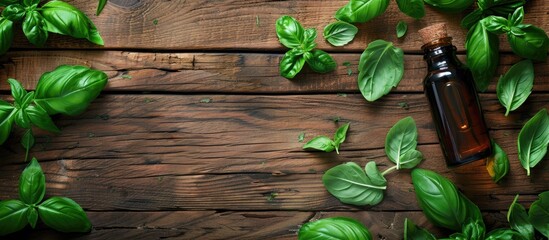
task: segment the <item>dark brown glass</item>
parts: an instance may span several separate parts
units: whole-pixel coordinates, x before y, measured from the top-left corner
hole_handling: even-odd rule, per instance
[[[423,46],[424,58],[428,66],[428,73],[423,82],[425,93],[429,101],[433,119],[446,162],[449,167],[457,166],[490,156],[492,152],[491,143],[471,71],[456,58],[456,47],[452,45],[450,36],[430,43]]]

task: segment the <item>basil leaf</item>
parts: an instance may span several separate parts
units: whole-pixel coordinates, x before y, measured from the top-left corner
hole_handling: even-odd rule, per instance
[[[509,21],[506,19],[502,17],[496,16],[490,16],[485,18],[483,22],[486,29],[488,31],[495,34],[501,34],[506,33],[510,31],[509,25]]]
[[[419,19],[425,16],[425,9],[423,0],[396,0],[398,7],[400,11],[409,16],[416,19]]]
[[[421,169],[414,169],[411,174],[414,188],[416,193],[416,197],[421,208],[428,219],[435,225],[457,231],[461,231],[463,225],[472,220],[477,220],[482,221],[482,216],[478,207],[467,198],[460,192],[456,188],[451,181],[440,175],[432,171]]]
[[[355,36],[358,32],[358,28],[351,24],[341,21],[337,21],[326,26],[324,29],[323,35],[326,41],[328,41],[331,45],[336,46],[343,46],[347,44],[353,40]]]
[[[483,12],[481,9],[477,9],[467,15],[463,18],[460,24],[462,28],[469,29],[481,20],[484,16]]]
[[[67,115],[74,116],[83,112],[89,105],[100,93],[107,83],[108,79],[107,75],[103,71],[93,70],[84,66],[61,65],[53,71],[43,74],[39,80],[36,89],[36,93],[34,101],[37,105],[41,107],[50,115],[61,113]]]
[[[38,218],[38,212],[35,207],[31,206],[28,206],[27,212],[28,212],[27,218],[28,222],[31,226],[34,229],[36,225]]]
[[[492,156],[488,157],[486,163],[486,167],[489,174],[494,182],[497,183],[504,177],[506,176],[509,171],[510,167],[510,163],[507,155],[501,147],[496,143],[492,139],[492,147],[493,151]]]
[[[107,0],[99,0],[99,2],[96,13],[96,17],[97,15],[98,17],[104,8],[107,2]]]
[[[404,36],[406,34],[408,27],[405,21],[399,21],[396,27],[396,29],[397,37],[400,38]]]
[[[387,187],[387,182],[377,168],[376,164],[372,161],[367,164],[364,171],[360,166],[355,163],[351,162],[339,165],[330,169],[323,175],[322,180],[328,192],[338,199],[343,203],[360,206],[371,205],[375,205],[379,203],[383,200],[383,192]]]
[[[60,131],[54,123],[48,114],[44,109],[37,105],[38,106],[30,106],[26,108],[26,112],[31,122],[31,123],[40,128],[54,133],[60,133]]]
[[[372,240],[371,232],[362,224],[354,219],[343,217],[332,217],[334,218],[329,218],[318,220],[314,222],[305,223],[299,230],[298,235],[298,240],[368,240]]]
[[[530,169],[534,167],[542,160],[546,153],[549,142],[549,116],[547,112],[547,109],[543,108],[523,126],[518,137],[518,154],[521,165],[526,169],[528,177],[530,174]]]
[[[406,217],[404,224],[404,240],[436,240],[436,237],[426,230],[415,225],[412,221],[407,218]]]
[[[40,12],[46,21],[46,29],[50,32],[71,36],[75,38],[84,38],[97,45],[104,45],[104,42],[92,21],[81,11],[68,3],[61,1],[56,0],[45,3],[40,9]]]
[[[10,47],[12,43],[13,39],[13,22],[5,18],[1,17],[0,18],[0,55],[2,55],[6,53]]]
[[[487,12],[489,11],[491,13],[500,16],[506,17],[510,14],[512,13],[518,8],[522,7],[526,2],[525,0],[494,0],[492,4],[488,7]],[[481,2],[485,2],[483,1],[479,1],[479,3]],[[480,3],[479,6],[480,8]]]
[[[532,203],[529,210],[529,220],[535,228],[538,231],[542,234],[547,238],[549,238],[549,190],[539,194],[539,199]]]
[[[496,229],[487,234],[485,240],[526,240],[521,234],[511,229]]]
[[[517,8],[512,15],[510,15],[508,20],[510,25],[512,26],[516,26],[522,23],[524,18],[524,8],[522,7],[518,8]]]
[[[460,12],[466,9],[473,4],[474,0],[425,0],[425,4],[426,3],[434,7],[439,10],[447,12]]]
[[[14,118],[16,111],[14,107],[10,104],[4,101],[0,100],[0,145],[4,143],[6,141],[10,134],[14,120]]]
[[[337,65],[337,64],[333,58],[327,53],[321,50],[315,49],[310,52],[310,55],[306,54],[305,55],[305,59],[311,69],[316,72],[321,73],[325,73],[330,72],[336,69]]]
[[[26,14],[25,8],[20,4],[10,4],[12,5],[8,5],[2,12],[2,16],[7,19],[13,21],[21,21],[25,16],[25,12]]]
[[[424,159],[423,154],[419,151],[414,149],[405,153],[401,156],[400,157],[400,163],[399,167],[396,168],[398,169],[410,169],[414,168]]]
[[[25,203],[30,205],[37,204],[42,201],[45,194],[46,187],[45,182],[45,176],[39,164],[34,157],[29,164],[25,169],[22,174],[20,178],[19,185],[19,195],[21,200]]]
[[[305,39],[305,31],[301,24],[297,20],[292,17],[288,16],[283,16],[278,18],[276,22],[276,32],[280,43],[289,48],[296,48],[301,46]]]
[[[524,35],[507,34],[507,38],[514,53],[524,58],[540,61],[545,61],[547,57],[547,53],[549,48],[549,39],[547,35],[544,30],[531,25],[520,29],[523,31]]]
[[[463,226],[463,234],[467,240],[484,240],[485,232],[485,228],[484,223],[481,218],[481,220],[476,219],[469,222]]]
[[[319,136],[314,138],[308,142],[303,146],[303,149],[313,149],[322,151],[327,152],[331,152],[335,150],[335,143],[329,138],[325,136]]]
[[[36,46],[40,47],[44,45],[48,38],[48,32],[46,29],[46,23],[44,19],[41,14],[37,11],[31,11],[27,13],[27,15],[22,25],[23,31],[29,42]]]
[[[26,204],[18,200],[5,200],[0,202],[0,236],[4,236],[18,231],[22,229],[26,226],[28,222],[27,217],[28,213],[28,209]]]
[[[404,71],[404,55],[402,49],[395,47],[391,42],[387,42],[383,40],[375,40],[369,44],[360,57],[359,66],[358,85],[361,92],[365,99],[369,101],[374,101],[389,93],[392,88],[397,86],[402,78]]]
[[[518,232],[524,237],[529,240],[534,240],[534,228],[528,219],[528,215],[525,209],[522,205],[517,202],[519,195],[517,194],[512,203],[507,214],[507,219],[510,224],[511,228]]]
[[[39,216],[46,225],[60,232],[89,232],[92,226],[86,214],[80,206],[71,199],[63,197],[53,197],[41,203],[38,207]]]
[[[403,155],[410,151],[415,150],[417,146],[417,129],[415,121],[412,117],[407,117],[400,120],[391,128],[387,134],[385,141],[385,152],[388,157],[391,161],[397,165],[397,169],[402,169],[401,163]]]
[[[485,26],[485,20],[481,20],[468,32],[465,45],[467,56],[467,63],[472,73],[478,90],[485,91],[496,71],[499,63],[499,40],[498,36],[492,33],[488,32]]]
[[[286,53],[280,62],[279,70],[281,75],[282,76],[286,78],[291,79],[295,77],[301,70],[303,67],[305,63],[305,59],[303,55],[301,55],[299,50],[297,49],[292,49]]]
[[[390,0],[350,0],[348,4],[341,8],[336,12],[335,17],[338,20],[350,23],[363,23],[369,21],[374,18],[384,13],[389,5]]]
[[[524,60],[518,63],[517,63],[510,68],[507,73],[500,78],[497,85],[497,95],[500,102],[506,109],[505,116],[508,116],[509,112],[517,109],[525,102],[532,92],[534,81],[534,67],[532,61],[528,60]]]
[[[317,33],[316,29],[312,28],[310,28],[305,30],[305,35],[303,44],[302,44],[301,48],[303,51],[303,53],[308,52],[314,49],[317,45],[315,41],[317,37]]]
[[[336,152],[339,153],[339,146],[345,141],[347,132],[349,128],[350,124],[348,123],[338,128],[334,135],[334,144]]]
[[[14,98],[15,102],[18,106],[22,107],[23,103],[23,99],[27,94],[27,92],[21,84],[21,83],[14,79],[10,78],[7,80],[10,85],[11,91],[11,93]]]

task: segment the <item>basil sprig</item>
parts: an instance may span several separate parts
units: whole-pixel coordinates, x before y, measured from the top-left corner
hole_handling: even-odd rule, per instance
[[[39,218],[48,226],[58,231],[65,232],[89,232],[92,226],[84,210],[75,202],[69,198],[61,197],[53,197],[42,202],[46,189],[45,176],[37,160],[33,158],[20,177],[19,190],[20,200],[6,200],[0,201],[0,236],[4,236],[19,231],[29,224],[34,229]]]
[[[335,239],[346,240],[372,240],[372,236],[368,229],[361,223],[353,219],[345,217],[333,217],[331,218],[327,218],[304,224],[299,230],[298,235],[298,240],[317,240],[330,239],[337,240]]]
[[[345,141],[346,137],[350,124],[351,123],[347,123],[336,130],[334,134],[333,140],[326,136],[319,136],[314,138],[308,142],[303,146],[303,149],[313,149],[326,152],[331,152],[335,150],[339,155],[339,148],[341,144]]]

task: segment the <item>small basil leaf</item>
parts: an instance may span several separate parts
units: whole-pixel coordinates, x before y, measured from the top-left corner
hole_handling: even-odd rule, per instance
[[[28,213],[27,218],[28,222],[33,229],[35,228],[38,218],[38,212],[35,207],[31,206],[28,206]]]
[[[31,127],[31,123],[29,118],[25,110],[26,109],[20,109],[18,110],[17,110],[14,117],[15,119],[15,123],[22,128],[27,129],[28,129]]]
[[[301,55],[299,50],[297,49],[292,49],[286,53],[280,62],[279,71],[280,71],[280,75],[286,78],[291,79],[295,77],[301,70],[303,67],[305,63],[305,59],[303,55]]]
[[[391,128],[387,134],[385,141],[385,152],[388,157],[391,161],[397,165],[397,169],[401,169],[402,160],[402,156],[408,152],[416,149],[417,145],[417,129],[415,121],[412,117],[407,117],[400,120]]]
[[[6,53],[10,47],[12,43],[13,39],[13,22],[5,18],[1,17],[0,18],[0,55],[2,55]]]
[[[108,78],[104,72],[97,70],[93,70],[84,66],[61,65],[52,72],[48,72],[42,75],[37,84],[34,102],[41,107],[50,115],[61,113],[67,115],[74,116],[83,112],[89,105],[100,93],[107,84]]]
[[[335,143],[329,138],[325,136],[319,136],[314,138],[308,142],[303,146],[303,149],[313,149],[322,151],[327,152],[331,152],[335,150]]]
[[[425,9],[423,0],[396,0],[398,6],[401,12],[405,13],[407,15],[414,18],[419,19],[425,16]]]
[[[484,240],[486,230],[485,229],[484,222],[481,220],[476,219],[466,223],[463,227],[463,236],[464,234],[466,240]]]
[[[436,240],[436,237],[432,234],[426,230],[415,225],[412,221],[407,218],[406,217],[404,224],[404,240]]]
[[[4,236],[18,231],[22,229],[27,225],[28,221],[27,214],[28,216],[28,208],[26,204],[18,200],[4,200],[0,202],[0,236]]]
[[[338,21],[327,25],[324,29],[323,35],[326,40],[327,41],[334,46],[343,46],[347,44],[353,40],[358,31],[357,27],[349,23]]]
[[[16,118],[14,118],[16,111],[14,107],[10,104],[4,101],[0,100],[0,145],[4,143],[6,141],[10,134],[14,120]]]
[[[534,67],[532,61],[528,60],[524,60],[518,63],[517,63],[510,68],[505,75],[500,78],[497,85],[497,96],[500,102],[506,109],[505,116],[508,116],[509,112],[517,109],[525,102],[532,92],[534,81]]]
[[[547,238],[549,238],[549,190],[539,194],[539,199],[532,203],[529,210],[529,220],[535,228],[538,231],[542,234]]]
[[[330,169],[323,175],[322,180],[327,190],[335,197],[344,203],[360,206],[371,205],[376,205],[383,200],[384,191],[387,187],[387,182],[377,168],[376,164],[372,161],[367,164],[364,171],[360,166],[355,163],[351,162],[339,165]]]
[[[442,11],[449,12],[460,12],[466,9],[473,4],[474,0],[425,0],[425,4],[426,3]]]
[[[406,34],[408,27],[405,21],[399,21],[396,27],[396,29],[397,37],[400,38],[404,36]]]
[[[523,31],[524,35],[507,34],[507,38],[514,53],[524,58],[540,61],[545,61],[547,57],[547,53],[549,48],[549,39],[547,35],[543,29],[538,28],[534,26],[529,26],[520,29]]]
[[[389,93],[392,88],[398,85],[404,73],[404,55],[402,49],[395,47],[391,42],[387,42],[383,40],[375,40],[369,44],[360,57],[359,66],[358,85],[361,92],[365,99],[369,101],[374,101]]]
[[[42,129],[55,133],[60,133],[60,131],[57,127],[53,122],[51,118],[45,110],[38,105],[36,106],[29,106],[26,110],[27,113],[31,122],[36,126]]]
[[[276,31],[279,41],[285,46],[289,48],[296,48],[301,46],[305,39],[305,31],[301,24],[297,20],[292,17],[288,16],[281,16],[276,22]]]
[[[400,163],[399,167],[396,168],[398,169],[410,169],[414,168],[424,159],[423,154],[419,151],[414,149],[405,153],[401,156],[400,157]]]
[[[25,12],[26,14],[25,8],[20,4],[11,4],[13,5],[9,5],[2,11],[2,15],[3,17],[12,21],[21,21],[25,16]]]
[[[510,30],[510,34],[517,36],[522,36],[526,35],[526,31],[525,33],[521,28],[517,27],[511,27]]]
[[[389,5],[390,0],[351,0],[350,2],[336,12],[335,17],[338,20],[350,23],[363,23],[369,21],[374,18],[384,13]]]
[[[486,167],[489,174],[494,182],[497,183],[504,177],[506,176],[510,168],[510,163],[507,155],[501,147],[496,143],[492,139],[492,147],[493,151],[492,156],[488,157],[486,163]]]
[[[21,144],[26,150],[30,150],[34,145],[35,144],[35,140],[31,129],[28,129],[25,133],[21,139]]]
[[[510,17],[509,20],[509,24],[511,24],[511,26],[516,26],[522,23],[524,18],[524,8],[522,7],[519,8],[518,7]]]
[[[305,36],[304,41],[301,47],[303,50],[303,52],[308,52],[314,49],[317,45],[315,42],[315,41],[317,37],[317,33],[316,29],[312,28],[310,28],[305,30]]]
[[[487,234],[485,240],[526,240],[521,234],[511,229],[495,229]]]
[[[98,17],[104,8],[107,2],[107,0],[99,0],[99,2],[96,13],[96,17],[97,15]]]
[[[543,108],[523,126],[518,137],[518,154],[521,165],[526,169],[528,177],[530,174],[530,169],[536,166],[543,158],[547,152],[547,148],[549,143],[549,116],[547,112],[547,109]]]
[[[333,58],[327,53],[321,50],[316,49],[309,52],[311,53],[310,57],[307,57],[307,54],[305,59],[311,69],[316,72],[321,73],[325,73],[330,72],[336,69],[337,65],[337,64]]]
[[[486,90],[497,69],[499,62],[499,40],[498,36],[488,31],[486,27],[486,19],[483,19],[469,30],[468,34],[467,34],[465,46],[467,51],[467,63],[472,73],[478,90],[482,92]]]
[[[372,240],[371,232],[362,224],[354,219],[343,217],[332,217],[334,218],[329,218],[318,220],[314,222],[305,223],[299,230],[298,235],[298,240],[368,240]]]
[[[339,148],[340,144],[344,142],[346,138],[347,132],[349,128],[350,124],[348,123],[338,128],[334,135],[334,143],[336,151],[339,153]]]
[[[528,215],[525,209],[522,205],[517,202],[519,195],[517,194],[508,211],[507,215],[507,219],[510,224],[511,228],[518,232],[524,237],[529,240],[534,240],[534,228],[528,219]]]
[[[23,104],[24,99],[23,98],[27,95],[27,91],[25,90],[21,84],[21,83],[14,79],[10,78],[9,77],[8,82],[10,84],[11,92],[12,96],[13,96],[15,101],[18,106],[22,106]]]
[[[53,197],[41,203],[38,207],[39,216],[46,225],[60,232],[89,232],[91,229],[91,224],[83,209],[75,202],[71,199],[63,197]]]
[[[20,107],[23,109],[26,109],[34,99],[35,92],[28,92],[22,99],[22,103]]]
[[[45,176],[36,158],[33,158],[29,164],[25,169],[22,174],[20,178],[19,185],[19,195],[21,200],[27,204],[32,205],[41,202],[45,194],[46,187],[45,182]]]
[[[48,38],[48,32],[46,29],[46,23],[44,19],[41,14],[37,11],[28,12],[23,23],[22,28],[23,26],[23,31],[29,42],[39,47],[44,45]]]
[[[502,17],[496,16],[490,16],[485,18],[484,18],[482,22],[483,23],[486,30],[492,33],[497,34],[502,34],[507,32],[510,31],[509,25],[509,21],[506,19]]]
[[[477,23],[484,17],[483,15],[483,11],[480,9],[476,9],[476,10],[470,13],[463,18],[460,24],[462,28],[469,29]]]

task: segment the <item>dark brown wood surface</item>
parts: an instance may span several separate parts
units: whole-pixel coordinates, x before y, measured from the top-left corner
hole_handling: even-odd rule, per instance
[[[325,190],[321,181],[322,173],[334,166],[351,160],[362,165],[373,160],[384,170],[392,165],[383,152],[385,136],[391,126],[402,117],[411,116],[416,120],[419,133],[419,148],[427,158],[419,167],[437,171],[452,180],[483,212],[488,228],[507,227],[506,212],[516,193],[521,195],[519,202],[528,207],[541,192],[549,189],[549,164],[546,157],[528,177],[518,161],[516,139],[523,124],[541,108],[549,108],[549,63],[535,63],[535,91],[523,106],[506,117],[495,93],[495,84],[500,75],[518,60],[503,39],[500,69],[487,92],[480,95],[492,138],[508,153],[511,163],[511,172],[500,184],[493,183],[481,161],[459,168],[449,169],[445,166],[421,83],[426,71],[416,30],[434,22],[447,22],[463,59],[464,30],[459,28],[459,20],[466,14],[445,14],[428,8],[426,18],[414,20],[401,14],[393,1],[384,15],[368,23],[359,25],[360,33],[350,45],[340,48],[331,47],[318,36],[319,47],[330,52],[340,65],[334,73],[318,74],[306,69],[291,81],[278,75],[278,63],[285,50],[277,41],[273,23],[280,15],[293,15],[307,27],[316,27],[320,32],[346,0],[328,1],[250,1],[224,0],[216,1],[110,0],[101,16],[93,16],[97,1],[68,0],[91,16],[105,40],[104,48],[62,36],[52,36],[45,48],[32,47],[18,30],[12,51],[0,58],[0,98],[9,100],[6,78],[16,78],[32,90],[42,73],[62,64],[81,64],[105,71],[109,76],[109,85],[84,114],[75,117],[55,116],[54,121],[63,130],[58,136],[38,131],[36,145],[30,153],[39,159],[47,179],[47,196],[69,196],[83,206],[94,226],[90,234],[62,234],[40,225],[34,230],[28,228],[10,238],[18,239],[296,239],[300,225],[313,220],[334,216],[348,216],[358,219],[369,228],[375,239],[402,239],[404,218],[409,218],[442,238],[450,233],[429,223],[416,202],[409,171],[394,172],[387,176],[389,183],[383,203],[373,207],[358,207],[342,204]],[[380,38],[391,41],[406,51],[404,80],[390,94],[373,103],[367,102],[360,94],[356,85],[358,59],[368,42]],[[20,145],[21,130],[15,130],[8,141],[0,148],[0,199],[17,198],[18,178],[25,166],[23,149]],[[341,147],[341,154],[302,151],[298,136],[305,132],[305,142],[318,135],[331,135],[338,126],[347,122],[352,123],[348,137]],[[525,21],[549,31],[549,1],[533,0],[527,4]],[[408,35],[403,39],[395,39],[395,24],[402,19],[409,23]],[[351,75],[343,62],[350,62]]]

